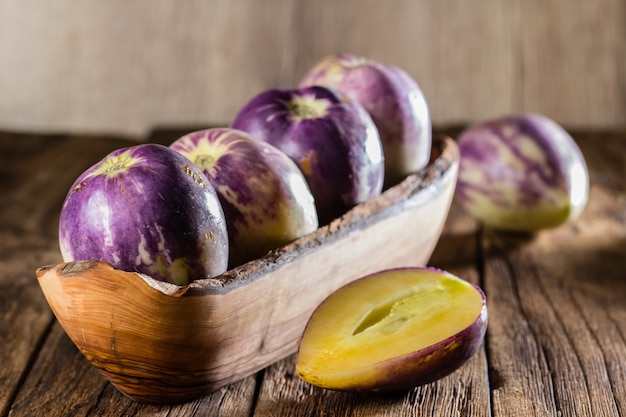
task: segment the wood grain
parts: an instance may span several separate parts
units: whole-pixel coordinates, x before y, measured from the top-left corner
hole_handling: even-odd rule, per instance
[[[619,194],[624,188],[623,178],[603,171],[608,177],[599,176],[595,163],[603,159],[603,147],[594,146],[591,141],[583,143],[583,151],[590,165],[593,185],[588,208],[577,223],[528,238],[484,231],[485,290],[490,294],[488,308],[499,312],[490,322],[488,337],[494,414],[549,416],[557,414],[582,416],[621,415],[624,406],[622,393],[626,378],[623,363],[615,360],[615,341],[622,345],[625,337],[616,328],[624,324],[624,301],[626,297],[626,283],[623,279],[623,255],[626,250],[624,220],[626,205]],[[626,162],[623,153],[612,157],[620,159],[621,167]]]
[[[626,286],[623,257],[626,252],[626,131],[574,131],[589,166],[591,181],[591,198],[585,212],[576,223],[541,233],[533,238],[501,233],[482,228],[453,203],[444,231],[429,263],[480,284],[487,294],[490,321],[483,349],[457,372],[435,383],[394,395],[357,395],[320,390],[305,384],[294,375],[294,356],[290,356],[249,377],[199,399],[175,406],[141,405],[129,399],[107,382],[76,348],[50,312],[33,273],[42,264],[60,260],[56,238],[56,223],[61,203],[74,178],[109,151],[133,142],[117,138],[29,135],[0,132],[0,304],[0,416],[65,415],[98,416],[251,416],[311,415],[316,416],[523,416],[625,416],[626,412]],[[151,138],[168,142],[174,133],[168,132]],[[446,132],[455,136],[457,129]]]
[[[109,134],[118,133],[143,138],[148,131],[159,127],[185,125],[215,126],[229,124],[238,108],[263,89],[295,86],[308,67],[328,53],[349,52],[363,55],[405,68],[424,89],[435,125],[471,122],[511,112],[538,111],[569,127],[596,127],[613,128],[626,126],[626,4],[620,0],[529,0],[480,0],[469,3],[462,0],[393,0],[386,2],[371,0],[318,1],[264,0],[205,1],[190,0],[178,5],[166,0],[118,0],[77,4],[70,0],[48,1],[0,1],[0,62],[4,63],[0,76],[0,128],[33,131]]]
[[[536,0],[526,1],[515,1],[516,6],[513,20],[516,57],[517,63],[515,81],[519,83],[517,98],[522,109],[542,113],[569,126],[624,126],[623,114],[626,110],[626,49],[623,41],[626,35],[626,3],[619,0],[602,0],[591,2],[583,1]]]
[[[6,381],[6,386],[0,390],[0,414],[4,416],[46,339],[54,319],[37,284],[32,278],[32,264],[55,263],[61,260],[56,236],[57,232],[59,207],[76,174],[100,158],[99,154],[127,142],[109,141],[91,145],[80,139],[73,141],[61,137],[12,135],[0,134],[0,234],[0,264],[3,272],[0,280],[0,381]],[[85,151],[83,144],[88,146],[92,153]]]
[[[58,322],[53,328],[33,368],[33,372],[22,388],[11,409],[11,416],[24,416],[43,415],[51,417],[82,416],[96,415],[106,417],[132,416],[136,417],[151,416],[250,416],[256,382],[255,377],[247,378],[195,401],[176,406],[156,406],[138,403],[125,396],[106,381],[84,357],[66,335]]]

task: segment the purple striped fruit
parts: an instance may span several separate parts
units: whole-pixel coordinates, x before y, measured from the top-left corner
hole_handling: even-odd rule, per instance
[[[320,223],[324,225],[354,206],[381,192],[384,178],[384,160],[379,134],[371,118],[361,105],[336,91],[323,87],[316,86],[299,89],[276,89],[264,91],[250,100],[238,113],[230,127],[248,132],[252,137],[272,144],[294,160],[303,173],[315,199]]]
[[[432,137],[429,109],[425,97],[415,80],[403,70],[394,66],[388,66],[370,59],[347,54],[328,56],[312,67],[302,80],[299,86],[323,85],[336,89],[358,101],[369,112],[379,131],[385,157],[385,187],[394,185],[410,174],[414,173],[425,167],[430,158]]]
[[[552,120],[538,114],[521,114],[504,117],[472,126],[461,133],[458,139],[461,155],[461,161],[456,196],[458,202],[471,214],[486,224],[496,228],[524,232],[532,232],[560,225],[579,216],[587,203],[589,190],[589,175],[584,158],[576,143],[566,131]]]
[[[228,259],[228,238],[224,214],[215,191],[202,172],[191,161],[168,147],[154,144],[143,144],[114,151],[80,175],[69,191],[62,207],[59,229],[59,241],[64,261],[95,260],[107,262],[119,269],[146,274],[157,280],[170,282],[184,286],[194,280],[216,276],[226,271]]]
[[[485,295],[480,288],[447,272],[432,268],[417,267],[384,270],[354,281],[331,294],[313,313],[302,335],[296,360],[296,371],[303,380],[323,388],[347,391],[394,391],[405,390],[434,381],[453,372],[465,363],[480,347],[487,327],[487,311]]]
[[[226,128],[216,128],[189,133],[169,146],[187,157],[201,169],[215,188],[222,204],[229,232],[231,267],[262,256],[268,252],[317,229],[318,221],[314,200],[304,177],[296,165],[286,154],[269,144],[252,138],[243,131]]]

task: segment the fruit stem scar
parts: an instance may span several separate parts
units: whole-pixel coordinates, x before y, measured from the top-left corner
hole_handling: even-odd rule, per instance
[[[106,158],[97,165],[95,170],[86,177],[88,178],[100,175],[105,175],[112,178],[123,172],[140,162],[141,159],[133,156],[130,151],[125,151],[115,155],[113,155]]]
[[[213,156],[204,154],[202,155],[197,156],[194,162],[196,165],[202,169],[211,169],[213,166],[215,162],[215,158]]]
[[[287,108],[291,116],[296,120],[312,119],[324,117],[326,115],[327,111],[331,104],[327,99],[318,99],[312,95],[304,95],[302,96],[294,96],[291,101],[287,104]]]
[[[126,168],[126,163],[123,161],[116,161],[110,165],[105,169],[105,173],[110,174],[118,172]]]

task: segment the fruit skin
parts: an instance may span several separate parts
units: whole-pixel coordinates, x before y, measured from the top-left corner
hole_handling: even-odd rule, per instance
[[[323,85],[336,89],[358,101],[368,111],[377,127],[381,138],[385,160],[385,187],[395,185],[408,175],[416,172],[425,167],[430,157],[432,142],[432,132],[430,114],[427,102],[423,93],[416,81],[403,69],[351,54],[334,54],[323,58],[308,71],[300,82],[300,86]]]
[[[281,150],[294,160],[303,173],[315,199],[320,224],[326,224],[349,209],[381,192],[384,178],[384,159],[379,134],[371,118],[361,105],[336,91],[323,87],[315,86],[299,89],[273,89],[262,92],[250,100],[237,114],[231,124],[231,128],[243,130],[255,138],[269,143]]]
[[[170,147],[188,158],[202,170],[216,190],[225,214],[229,235],[231,261],[230,268],[264,255],[268,252],[317,229],[318,221],[314,200],[304,177],[297,166],[286,154],[269,144],[255,139],[242,131],[226,128],[213,128],[190,133],[176,140]]]
[[[296,369],[300,377],[312,384],[323,388],[341,391],[360,392],[389,392],[406,390],[435,381],[452,373],[464,364],[480,347],[487,329],[488,317],[485,294],[478,286],[464,281],[448,272],[432,267],[405,267],[381,271],[361,278],[339,289],[325,300],[314,312],[305,329],[299,345]],[[300,355],[306,342],[307,333],[315,317],[331,297],[336,297],[338,293],[356,285],[361,285],[364,280],[378,280],[382,284],[394,273],[406,273],[413,274],[438,274],[445,278],[460,282],[476,291],[482,303],[474,321],[460,331],[438,342],[412,352],[387,359],[357,370],[344,371],[342,376],[338,378],[337,374],[325,377],[312,374],[301,362]],[[334,323],[328,323],[330,332]],[[375,291],[370,294],[377,294],[381,291]],[[335,352],[334,356],[340,353]]]
[[[572,137],[559,125],[545,116],[529,113],[509,115],[471,126],[461,133],[458,139],[461,156],[459,176],[456,192],[456,199],[467,211],[487,225],[500,229],[521,232],[531,232],[554,227],[575,219],[581,214],[588,200],[589,188],[589,174],[583,155]]]
[[[228,238],[224,214],[215,191],[202,172],[185,157],[163,145],[143,144],[113,151],[78,177],[70,189],[62,206],[59,227],[59,241],[64,261],[95,260],[107,262],[119,269],[140,272],[158,280],[184,285],[194,280],[216,276],[226,271],[228,259]]]

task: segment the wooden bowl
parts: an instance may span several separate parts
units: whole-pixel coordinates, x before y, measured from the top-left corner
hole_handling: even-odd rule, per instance
[[[63,328],[87,359],[119,390],[132,399],[148,403],[176,403],[191,400],[249,375],[295,352],[300,337],[312,311],[334,290],[364,275],[391,267],[424,265],[428,260],[444,226],[456,183],[459,155],[456,143],[451,138],[441,137],[434,140],[432,161],[426,168],[376,197],[354,208],[328,225],[264,256],[227,272],[219,277],[196,281],[184,287],[157,281],[147,276],[115,269],[108,264],[94,261],[79,261],[43,267],[37,270],[38,281],[51,308]]]

